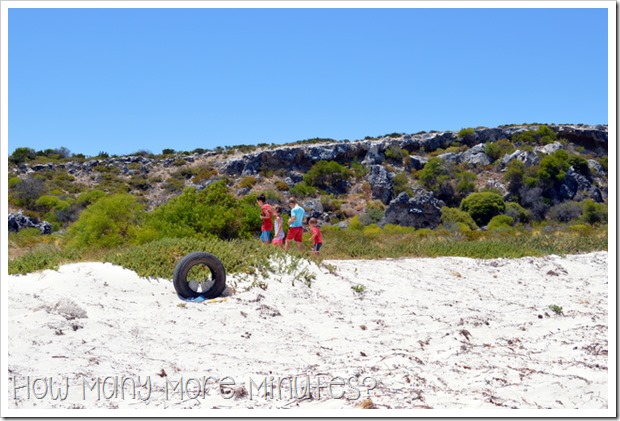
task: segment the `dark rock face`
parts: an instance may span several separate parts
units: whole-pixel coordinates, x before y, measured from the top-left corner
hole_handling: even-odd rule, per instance
[[[512,153],[504,156],[500,162],[502,167],[506,166],[508,163],[514,159],[517,159],[524,163],[525,167],[529,167],[535,165],[537,165],[540,161],[540,159],[536,153],[532,151],[525,151],[517,150]]]
[[[373,144],[368,150],[364,159],[361,163],[364,165],[372,165],[381,164],[385,160],[385,156],[379,149],[379,144]]]
[[[572,167],[567,171],[559,190],[559,201],[568,200],[573,200],[580,201],[588,199],[592,199],[596,202],[603,202],[603,196],[600,190],[592,184],[588,178],[583,175],[575,172]]]
[[[380,200],[385,204],[389,203],[393,194],[393,181],[394,173],[388,171],[381,165],[371,165],[368,177],[368,181],[371,187],[372,197]]]
[[[432,193],[424,190],[417,190],[412,198],[405,192],[400,193],[395,199],[391,201],[386,211],[382,224],[396,224],[406,226],[411,226],[417,228],[436,228],[441,222],[441,207],[445,205],[443,201],[436,199]]]
[[[471,166],[483,166],[491,164],[492,162],[491,158],[484,152],[484,143],[480,143],[475,146],[464,152],[460,156],[460,161],[465,163]]]
[[[319,199],[307,199],[303,201],[299,204],[303,207],[306,212],[306,219],[312,218],[316,218],[318,220],[322,220],[329,219],[327,214],[325,214],[323,205]]]
[[[41,234],[51,234],[52,230],[51,226],[48,222],[35,220],[23,215],[21,211],[16,212],[18,213],[12,213],[8,215],[8,232],[18,232],[26,228],[36,228],[40,230]]]
[[[385,152],[391,145],[412,153],[423,150],[427,153],[450,146],[455,143],[481,148],[483,144],[504,138],[511,139],[514,134],[529,130],[538,129],[538,125],[492,128],[478,128],[460,139],[455,131],[410,134],[399,137],[387,137],[370,141],[338,142],[309,145],[292,145],[247,154],[243,157],[220,161],[217,165],[220,172],[229,175],[254,175],[265,169],[273,170],[284,169],[291,171],[305,172],[315,163],[322,160],[348,164],[356,160],[368,166],[382,163],[385,159]],[[185,155],[156,159],[139,155],[104,159],[94,159],[83,162],[54,163],[29,165],[25,163],[16,169],[20,173],[36,172],[61,168],[73,175],[96,173],[96,166],[113,167],[126,172],[128,164],[141,163],[140,172],[147,174],[153,166],[160,165],[166,168],[176,165],[178,160],[193,162],[201,157],[214,156],[216,152],[211,151],[201,154]],[[608,137],[608,126],[554,125],[547,125],[561,137],[601,154],[607,153]],[[487,157],[483,150],[476,150],[443,157],[456,162],[466,162],[472,166],[486,165]],[[535,164],[536,152],[516,152],[509,157],[522,159],[526,165]],[[410,163],[411,169],[419,169],[421,162],[412,159]],[[508,163],[503,158],[502,165]]]
[[[591,150],[601,150],[607,153],[608,149],[608,126],[593,126],[571,125],[561,125],[559,126],[549,126],[556,130],[558,137],[567,139],[569,141],[583,146]]]
[[[406,167],[407,171],[419,170],[423,168],[426,164],[428,161],[428,159],[420,156],[414,155],[410,155],[409,160]]]

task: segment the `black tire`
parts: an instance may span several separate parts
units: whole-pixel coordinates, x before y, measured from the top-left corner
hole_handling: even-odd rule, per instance
[[[173,284],[176,291],[179,296],[186,299],[196,298],[202,296],[207,299],[217,298],[223,292],[226,286],[226,274],[224,266],[218,258],[210,253],[200,252],[195,252],[187,255],[180,260],[174,269],[173,278]],[[210,271],[211,279],[206,279],[201,282],[192,279],[188,280],[188,275],[192,269],[197,266],[206,266]],[[192,280],[198,285],[202,285],[213,284],[203,291],[192,288]]]

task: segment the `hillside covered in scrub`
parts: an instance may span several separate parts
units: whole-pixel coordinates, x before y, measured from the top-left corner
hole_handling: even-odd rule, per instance
[[[476,232],[512,232],[562,228],[578,230],[604,226],[607,222],[608,160],[608,126],[531,124],[410,134],[397,133],[355,141],[326,139],[311,139],[284,145],[245,145],[187,152],[167,149],[158,154],[143,150],[129,156],[111,156],[104,152],[94,157],[73,154],[64,148],[37,151],[27,148],[17,148],[9,158],[9,231],[16,232],[31,226],[20,235],[34,238],[36,229],[60,237],[57,242],[75,249],[141,244],[165,238],[214,237],[221,239],[253,238],[259,233],[260,219],[255,197],[262,192],[270,203],[286,204],[287,197],[296,196],[303,207],[328,230],[380,232],[387,227],[401,226],[406,233],[424,229],[470,237]],[[28,243],[13,236],[13,246]]]

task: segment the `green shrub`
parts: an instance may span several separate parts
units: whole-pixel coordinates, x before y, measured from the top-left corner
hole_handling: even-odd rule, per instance
[[[363,165],[357,161],[357,159],[351,163],[351,169],[353,176],[356,180],[360,180],[360,179],[368,174],[369,170],[368,166]]]
[[[475,186],[476,174],[469,171],[460,171],[455,174],[456,182],[456,190],[457,199],[459,202],[462,198],[475,191]]]
[[[174,177],[170,177],[169,179],[164,182],[163,187],[164,190],[169,193],[177,193],[182,191],[185,187],[185,183],[183,179],[176,178]]]
[[[253,274],[257,272],[264,273],[270,268],[270,256],[279,252],[275,248],[262,246],[258,241],[250,240],[233,240],[225,241],[213,238],[164,238],[159,240],[108,253],[103,260],[135,271],[139,276],[148,277],[157,277],[171,280],[174,268],[180,259],[191,252],[200,251],[208,252],[215,255],[223,264],[228,274],[239,273]]]
[[[473,128],[462,128],[457,134],[457,138],[460,139],[466,138],[466,137],[475,135],[475,129]]]
[[[39,197],[47,192],[47,189],[44,181],[40,178],[29,176],[27,176],[14,186],[10,193],[11,194],[9,202],[17,207],[34,210],[36,206],[35,204]]]
[[[415,227],[404,226],[392,224],[386,224],[383,228],[384,233],[387,235],[409,235],[415,232]]]
[[[580,218],[582,214],[582,204],[574,201],[565,201],[554,206],[550,208],[547,214],[547,219],[565,223],[576,219]]]
[[[513,144],[507,139],[501,139],[494,142],[485,143],[484,152],[494,161],[500,158],[507,154],[514,152],[515,148]]]
[[[564,179],[566,172],[570,167],[569,156],[565,150],[559,150],[546,156],[541,160],[538,171],[538,176],[542,182],[560,182]]]
[[[259,209],[252,201],[254,196],[246,197],[246,200],[237,200],[230,192],[225,180],[221,180],[200,191],[191,188],[185,189],[182,194],[171,199],[166,203],[149,213],[146,220],[145,231],[141,233],[140,241],[170,237],[174,238],[193,237],[214,237],[222,239],[248,238],[259,232],[261,223]]]
[[[84,210],[77,221],[67,229],[67,246],[71,249],[107,248],[114,247],[135,242],[137,238],[138,228],[144,216],[144,210],[142,205],[138,203],[135,196],[127,194],[115,194],[102,198]]]
[[[342,201],[334,198],[334,197],[330,195],[325,195],[327,196],[321,196],[320,201],[324,211],[327,212],[336,212],[341,210],[342,206]]]
[[[474,230],[478,229],[478,227],[473,219],[470,214],[462,210],[456,208],[452,208],[445,206],[441,208],[442,222],[444,225],[452,223],[457,224],[461,223],[468,227],[469,229]]]
[[[44,213],[48,212],[58,206],[61,201],[59,197],[55,196],[47,195],[43,195],[36,200],[35,205],[39,211]]]
[[[352,171],[334,161],[319,161],[313,165],[304,176],[304,180],[307,185],[323,189],[329,192],[340,192],[344,190],[347,182],[353,177]]]
[[[526,223],[530,221],[532,217],[531,212],[523,207],[519,203],[513,202],[506,202],[506,208],[504,213],[509,216],[513,218],[515,222]]]
[[[409,187],[409,178],[406,172],[398,172],[393,178],[393,193],[395,197],[402,192],[406,192],[410,195],[412,195],[411,190]]]
[[[381,228],[378,225],[374,224],[370,224],[370,225],[365,226],[362,231],[365,237],[373,237],[375,238],[380,236],[383,232]]]
[[[349,220],[348,229],[351,230],[361,231],[364,227],[364,225],[359,215],[356,215]]]
[[[53,244],[39,244],[34,247],[32,251],[22,256],[10,260],[8,266],[8,272],[10,275],[19,274],[25,274],[39,271],[47,269],[57,270],[60,264],[62,264],[70,260],[69,255],[61,250]]]
[[[250,188],[254,186],[257,182],[257,178],[253,176],[246,176],[241,179],[239,183],[239,187],[244,188],[248,187]]]
[[[491,218],[504,212],[505,208],[505,204],[501,196],[495,193],[489,192],[480,192],[476,193],[472,193],[461,201],[460,209],[470,214],[478,226],[485,226],[491,219]]]
[[[209,165],[200,166],[195,168],[195,174],[192,178],[192,182],[196,183],[200,183],[209,179],[217,175],[218,171],[213,166],[209,164]]]
[[[407,151],[395,145],[391,145],[384,152],[386,159],[393,161],[397,163],[402,164],[405,157],[408,157],[409,155]]]
[[[570,154],[568,158],[569,165],[573,167],[574,171],[581,174],[585,176],[590,176],[590,168],[586,159],[578,155]]]
[[[592,225],[597,224],[606,223],[608,219],[608,213],[607,206],[602,203],[597,203],[589,199],[583,202],[583,218],[584,222]]]
[[[19,147],[21,148],[16,148],[14,152],[9,156],[8,161],[16,165],[19,165],[36,158],[36,153],[33,149],[26,147]]]
[[[512,136],[512,141],[518,144],[529,145],[548,144],[553,142],[557,139],[557,134],[551,129],[545,125],[541,125],[535,130],[529,130],[522,132],[517,133]]]
[[[384,209],[368,207],[365,212],[358,217],[360,222],[364,225],[368,225],[375,224],[382,220],[385,214]]]
[[[514,219],[507,215],[496,215],[489,221],[488,228],[489,231],[492,231],[500,229],[504,229],[508,227],[512,227],[514,223]]]
[[[91,191],[84,192],[79,195],[76,200],[76,203],[84,207],[86,207],[94,203],[106,195],[103,191],[99,190],[89,190]]]
[[[280,191],[288,191],[290,188],[290,186],[285,182],[281,180],[277,180],[274,184],[276,189]]]
[[[301,181],[293,186],[293,187],[289,189],[289,192],[292,196],[300,198],[307,197],[312,197],[317,194],[317,190],[315,187],[308,185],[305,181]]]

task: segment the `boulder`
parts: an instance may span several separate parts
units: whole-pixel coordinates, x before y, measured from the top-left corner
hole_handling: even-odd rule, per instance
[[[432,192],[419,189],[415,192],[413,197],[410,198],[408,194],[404,192],[400,193],[395,199],[390,202],[383,219],[380,225],[390,224],[394,224],[418,228],[436,228],[441,222],[441,207],[446,205],[444,202],[435,198]]]
[[[393,181],[394,173],[388,171],[381,165],[371,165],[368,176],[368,181],[371,187],[372,197],[380,200],[385,204],[389,203],[393,194]]]
[[[410,155],[409,158],[406,168],[407,171],[419,170],[423,168],[426,164],[428,161],[428,159],[420,156],[414,155]]]
[[[544,154],[549,155],[561,149],[563,149],[563,145],[559,142],[556,141],[556,142],[535,148],[534,150],[537,152],[543,153]]]
[[[385,159],[385,155],[381,152],[377,143],[374,143],[369,149],[361,163],[361,164],[366,165],[372,165],[381,164]]]
[[[8,216],[8,232],[18,232],[26,228],[37,228],[43,234],[51,234],[52,230],[51,225],[46,221],[39,221],[28,217],[23,215],[22,211],[18,211],[17,213],[10,213]]]
[[[578,173],[571,167],[566,173],[566,174],[559,189],[559,196],[560,201],[567,200],[572,200],[581,201],[587,199],[591,199],[599,203],[603,201],[603,196],[600,190],[592,184],[588,178],[583,175]]]
[[[593,175],[599,176],[605,174],[605,171],[602,165],[597,161],[593,159],[589,159],[588,161],[587,159],[588,165]]]
[[[460,162],[463,162],[471,166],[483,166],[491,164],[492,160],[484,151],[485,144],[480,143],[464,152],[460,156]]]
[[[305,199],[300,204],[306,212],[306,218],[315,218],[319,220],[325,220],[324,213],[324,208],[320,200],[321,199]]]
[[[532,151],[525,151],[517,150],[512,153],[505,155],[500,162],[501,166],[504,167],[511,161],[515,159],[519,159],[527,167],[531,166],[536,165],[540,162],[540,159],[536,153]]]
[[[456,164],[460,163],[461,159],[461,153],[448,152],[439,155],[436,157],[446,162]]]

